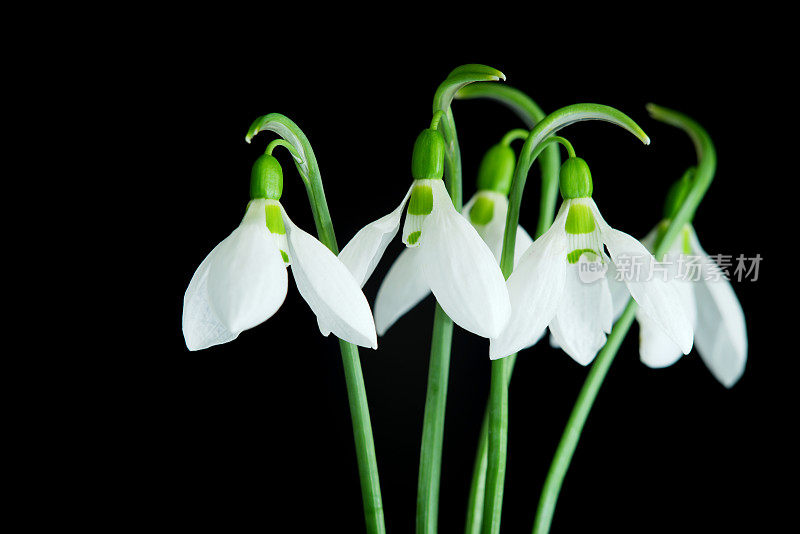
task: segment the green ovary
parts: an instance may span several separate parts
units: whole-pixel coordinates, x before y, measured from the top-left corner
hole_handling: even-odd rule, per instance
[[[570,234],[585,234],[593,232],[595,229],[595,222],[589,206],[581,204],[575,204],[570,207],[565,227],[565,231]]]
[[[471,222],[475,225],[486,225],[493,219],[494,203],[491,199],[483,197],[479,197],[475,202],[471,209],[469,214]]]
[[[415,215],[427,215],[432,212],[433,204],[433,195],[431,187],[427,185],[416,185],[413,189],[408,208],[408,214]]]

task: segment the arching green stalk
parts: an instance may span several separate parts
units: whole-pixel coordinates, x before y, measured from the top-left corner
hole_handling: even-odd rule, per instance
[[[531,129],[546,116],[543,110],[529,97],[521,91],[510,86],[486,83],[476,83],[460,89],[456,94],[456,99],[461,100],[484,98],[500,102],[508,107],[517,114],[526,126]],[[539,161],[542,179],[539,217],[536,232],[537,236],[543,234],[553,221],[558,195],[558,177],[560,166],[559,148],[555,145],[546,149]]]
[[[437,530],[440,480],[445,411],[453,328],[453,323],[437,302],[434,317],[420,456],[417,500],[416,529],[417,534],[435,534]],[[456,209],[460,210],[462,203],[461,165],[460,151],[451,106],[452,98],[459,89],[470,83],[484,81],[497,81],[505,78],[501,71],[481,65],[465,65],[454,69],[437,90],[434,98],[432,128],[435,123],[445,139],[445,176],[449,194]]]
[[[358,348],[352,344],[339,339],[345,375],[353,427],[367,532],[371,534],[385,534],[384,517],[375,451],[365,387],[359,357]],[[259,132],[267,130],[275,132],[288,142],[293,148],[292,154],[299,173],[306,187],[320,241],[328,247],[335,255],[339,252],[324,192],[321,176],[313,150],[305,135],[295,123],[281,114],[274,113],[257,118],[248,131],[246,138],[247,143]],[[285,144],[272,142],[270,148],[279,144],[286,146]]]
[[[649,139],[637,124],[624,114],[611,107],[595,104],[575,104],[555,111],[536,124],[523,145],[516,167],[510,193],[501,261],[501,269],[505,277],[509,277],[513,269],[514,249],[522,196],[530,167],[547,145],[543,141],[565,126],[584,120],[604,120],[622,127],[634,134],[645,144],[649,144]],[[508,380],[513,362],[513,358],[507,357],[492,362],[492,378],[490,391],[488,435],[488,458],[482,532],[486,534],[499,534],[506,461],[508,413]]]
[[[579,394],[559,443],[542,491],[533,528],[534,534],[546,534],[550,528],[559,492],[587,418],[599,390],[623,339],[632,325],[637,304],[631,299],[621,317],[615,324],[605,346],[598,355]],[[693,185],[680,209],[655,247],[655,257],[660,258],[667,252],[683,227],[692,220],[697,209],[713,179],[716,167],[716,154],[713,143],[704,129],[696,122],[687,116],[675,111],[650,104],[646,107],[653,118],[683,129],[691,138],[695,146],[698,162]]]

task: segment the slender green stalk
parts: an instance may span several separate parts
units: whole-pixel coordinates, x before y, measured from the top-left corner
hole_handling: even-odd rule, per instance
[[[453,329],[453,322],[437,303],[434,318],[425,409],[424,414],[419,470],[417,501],[416,530],[417,534],[435,534],[437,530],[441,464],[448,379]],[[506,77],[499,71],[482,65],[464,65],[452,71],[437,90],[434,98],[432,127],[437,127],[445,139],[445,175],[449,194],[456,209],[460,210],[462,203],[462,177],[460,151],[451,106],[452,98],[459,89],[470,83],[482,81],[497,81]]]
[[[567,125],[584,120],[604,120],[625,128],[648,145],[649,139],[633,120],[614,108],[596,104],[576,104],[558,110],[548,115],[534,126],[520,152],[511,187],[501,260],[501,269],[505,277],[509,277],[513,269],[514,249],[522,196],[530,167],[547,145],[548,138]],[[508,374],[511,366],[507,357],[492,362],[492,384],[490,388],[488,438],[488,459],[486,481],[486,493],[489,497],[484,499],[482,534],[497,534],[500,529],[501,510],[506,461],[507,435]]]
[[[340,345],[351,414],[365,517],[366,527],[368,534],[385,534],[384,517],[376,457],[365,387],[360,363],[358,347],[340,339]],[[324,192],[321,176],[313,150],[305,135],[295,123],[281,114],[273,113],[256,119],[249,130],[245,140],[249,143],[253,136],[264,130],[269,130],[275,132],[289,142],[295,150],[292,154],[301,177],[306,187],[320,241],[334,253],[338,253],[338,247]],[[282,143],[270,144],[270,148]]]
[[[375,451],[368,404],[358,350],[357,346],[340,339],[339,343],[343,362],[358,462],[367,532],[371,534],[381,534],[385,532],[383,511],[377,462]]]
[[[437,531],[437,524],[444,426],[453,326],[453,322],[437,303],[434,318],[428,377],[428,381],[423,423],[423,430],[420,457],[417,503],[417,532],[433,533]]]
[[[599,390],[623,339],[632,325],[636,308],[635,302],[631,299],[621,317],[615,324],[605,346],[598,355],[576,401],[550,467],[541,495],[533,528],[534,534],[545,534],[549,531],[559,493],[586,420]],[[660,257],[667,252],[682,228],[691,221],[713,178],[716,166],[716,153],[711,139],[702,127],[689,117],[677,112],[649,104],[647,108],[653,118],[680,128],[687,132],[695,144],[698,164],[693,185],[682,206],[655,247],[655,256]]]
[[[631,299],[621,317],[615,324],[609,336],[605,345],[597,357],[588,375],[568,422],[567,427],[558,446],[554,460],[550,467],[541,498],[533,532],[548,532],[559,491],[587,417],[595,398],[618,349],[629,329],[635,316],[636,306],[635,302]]]
[[[488,98],[503,103],[515,111],[527,127],[531,128],[545,117],[545,113],[533,100],[524,93],[510,86],[481,82],[461,88],[456,95],[456,99]],[[489,407],[487,406],[482,423],[474,465],[468,503],[465,533],[470,534],[477,534],[481,531],[485,496],[488,447]],[[558,192],[558,181],[560,162],[558,147],[554,146],[546,149],[539,161],[542,175],[542,198],[536,237],[540,236],[552,224]],[[530,133],[526,130],[513,130],[504,136],[502,143],[510,143],[513,139],[526,138]],[[508,372],[509,382],[517,355],[507,357],[510,361]]]

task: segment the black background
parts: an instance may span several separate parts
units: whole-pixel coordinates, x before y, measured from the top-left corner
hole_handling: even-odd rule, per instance
[[[230,344],[190,354],[179,331],[183,292],[204,256],[236,227],[247,203],[250,166],[271,138],[262,133],[248,146],[243,137],[254,118],[273,111],[287,115],[305,131],[317,155],[340,248],[363,226],[394,209],[409,186],[411,149],[416,135],[429,124],[433,92],[451,69],[463,63],[486,63],[505,72],[508,84],[527,92],[547,112],[578,101],[614,105],[637,121],[653,139],[648,148],[622,129],[600,122],[579,123],[562,131],[592,168],[596,201],[609,224],[641,237],[659,221],[666,188],[695,162],[692,144],[682,132],[649,119],[643,105],[653,102],[685,112],[705,126],[716,144],[719,163],[715,180],[694,222],[707,252],[764,257],[758,282],[733,283],[746,314],[750,347],[746,374],[730,391],[715,381],[695,352],[668,369],[651,370],[638,361],[636,325],[623,344],[586,425],[557,506],[552,532],[570,532],[593,528],[623,532],[721,531],[772,522],[781,509],[773,482],[783,477],[786,427],[774,425],[771,414],[782,405],[774,357],[767,344],[772,326],[767,308],[780,259],[766,239],[769,234],[771,151],[757,136],[770,134],[772,125],[757,115],[780,100],[771,62],[776,58],[744,30],[703,37],[702,26],[639,27],[633,36],[611,30],[540,33],[536,22],[516,41],[498,29],[476,41],[467,30],[449,45],[443,30],[423,25],[389,33],[377,26],[336,26],[329,34],[303,27],[292,39],[265,24],[239,34],[217,28],[211,16],[200,25],[191,20],[140,38],[155,45],[127,82],[137,101],[138,152],[130,161],[142,199],[136,214],[147,229],[147,320],[129,328],[144,332],[148,349],[131,358],[100,363],[100,393],[87,394],[89,425],[100,429],[101,481],[114,489],[105,510],[122,510],[109,521],[220,531],[363,532],[362,508],[341,359],[335,339],[319,336],[314,316],[290,281],[288,298],[275,316]],[[430,296],[379,339],[379,351],[360,350],[371,412],[388,532],[413,532],[419,450],[434,302]],[[510,431],[502,531],[527,532],[531,528],[540,489],[562,429],[588,370],[542,342],[520,355],[510,393]],[[488,342],[456,328],[452,353],[441,487],[440,532],[462,532],[474,452],[489,385]],[[465,202],[473,193],[477,166],[485,150],[510,129],[523,126],[513,113],[492,101],[456,101],[454,111],[463,157]],[[286,152],[277,151],[286,178],[282,202],[296,224],[313,232],[313,223],[303,186]],[[533,232],[538,208],[538,167],[533,167],[520,222]],[[363,291],[370,302],[402,244],[394,242]],[[97,396],[120,401],[96,405]]]

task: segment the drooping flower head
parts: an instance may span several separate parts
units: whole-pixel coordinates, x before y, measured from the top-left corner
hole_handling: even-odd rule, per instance
[[[512,308],[511,319],[503,332],[491,340],[490,357],[496,359],[512,354],[537,342],[548,326],[556,343],[575,360],[584,365],[590,363],[603,345],[611,329],[614,312],[608,277],[609,271],[631,264],[636,265],[642,276],[628,276],[624,281],[627,293],[636,300],[642,312],[686,353],[691,349],[693,332],[675,289],[671,284],[656,277],[647,276],[656,261],[643,245],[631,236],[612,228],[605,222],[592,198],[593,186],[588,164],[580,158],[571,157],[561,166],[560,189],[564,201],[551,228],[528,248],[507,282]]]
[[[491,251],[468,221],[456,210],[443,182],[444,158],[444,139],[436,127],[423,131],[416,140],[412,161],[413,182],[403,201],[393,212],[362,228],[340,253],[339,257],[363,286],[371,275],[389,243],[398,231],[404,208],[406,213],[401,239],[407,247],[392,266],[379,291],[375,306],[375,318],[378,333],[382,335],[395,321],[418,303],[431,291],[445,312],[462,328],[483,337],[498,335],[508,319],[510,307],[503,276]]]
[[[240,333],[265,321],[279,309],[286,297],[288,285],[287,267],[291,266],[297,288],[312,310],[338,337],[361,346],[376,348],[377,342],[373,318],[368,304],[358,284],[348,270],[328,248],[293,223],[280,202],[283,180],[280,164],[271,154],[264,154],[254,164],[251,179],[251,198],[240,226],[210,252],[198,268],[189,284],[184,298],[183,333],[189,350],[199,350],[234,340]]]
[[[515,155],[508,143],[499,143],[488,150],[481,163],[478,175],[478,191],[464,206],[461,212],[489,248],[499,264],[502,247],[508,204],[507,194],[510,187],[515,165]],[[421,269],[415,265],[416,248],[411,247],[403,251],[395,261],[381,284],[375,304],[378,333],[383,334],[396,320],[430,293],[430,288],[423,278]],[[533,241],[525,230],[520,225],[516,235],[515,260],[518,260]]]
[[[477,192],[465,205],[462,212],[492,251],[499,264],[501,258],[508,205],[508,195],[512,182],[516,161],[514,152],[506,137],[503,142],[496,144],[488,150],[480,164],[477,181]],[[515,244],[515,264],[533,242],[530,236],[522,227],[518,225]]]
[[[719,267],[702,248],[692,225],[687,222],[662,262],[667,266],[669,276],[677,290],[686,315],[695,328],[695,346],[701,358],[717,380],[727,387],[732,387],[743,374],[747,358],[747,337],[744,313],[729,281]],[[640,327],[640,360],[652,368],[666,367],[675,363],[682,355],[681,349],[643,313],[637,312],[636,317]],[[692,169],[673,185],[665,203],[664,219],[641,242],[652,251],[659,235],[663,234],[685,198],[691,185]]]

